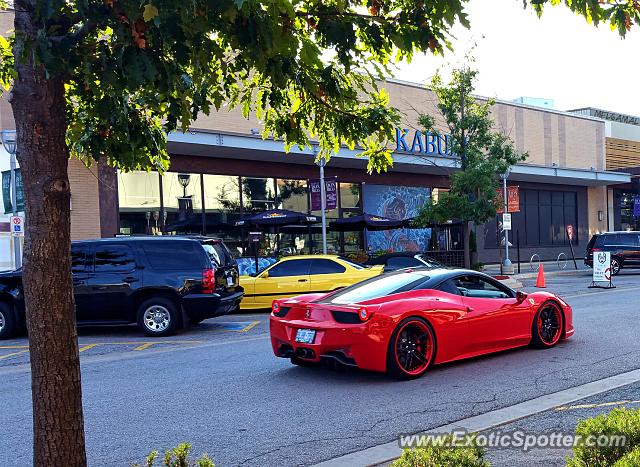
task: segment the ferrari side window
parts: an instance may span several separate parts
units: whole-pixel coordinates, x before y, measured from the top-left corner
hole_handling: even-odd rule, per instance
[[[499,299],[510,298],[511,295],[506,290],[499,286],[490,282],[482,277],[473,275],[474,276],[462,276],[454,279],[455,285],[462,295],[472,298],[482,298]]]
[[[444,281],[441,285],[437,287],[437,290],[447,293],[455,295],[461,295],[459,288],[455,285],[451,279],[447,279],[449,280]]]

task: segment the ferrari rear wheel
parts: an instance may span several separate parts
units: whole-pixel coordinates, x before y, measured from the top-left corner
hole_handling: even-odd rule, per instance
[[[561,337],[564,325],[564,318],[563,313],[559,305],[554,302],[546,302],[540,308],[536,314],[534,319],[532,332],[533,336],[532,341],[533,345],[538,348],[549,348],[555,346],[559,341]]]
[[[433,363],[435,356],[436,343],[435,336],[428,322],[418,317],[411,317],[402,321],[393,332],[390,341],[387,356],[387,372],[398,379],[410,379],[419,377],[424,374]]]

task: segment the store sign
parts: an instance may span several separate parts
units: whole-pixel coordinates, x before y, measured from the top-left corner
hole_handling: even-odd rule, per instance
[[[593,282],[609,282],[611,279],[611,272],[610,263],[611,259],[610,252],[603,251],[599,251],[593,253]]]
[[[396,128],[396,152],[409,152],[415,154],[449,157],[457,157],[453,152],[453,138],[448,134],[425,132],[417,130],[412,133],[407,129]]]
[[[507,208],[510,213],[516,212],[520,212],[520,207],[519,186],[507,186],[507,200],[508,204]],[[504,192],[503,188],[496,188],[496,195],[497,213],[500,214],[504,213]]]
[[[2,192],[4,212],[6,214],[13,212],[11,200],[11,171],[2,171]],[[24,196],[22,178],[20,169],[15,169],[16,186],[16,190],[17,212],[24,212]]]
[[[335,178],[325,178],[326,210],[332,210],[337,208],[337,182]],[[322,208],[321,186],[320,179],[309,180],[309,185],[311,205],[311,211],[320,211]]]

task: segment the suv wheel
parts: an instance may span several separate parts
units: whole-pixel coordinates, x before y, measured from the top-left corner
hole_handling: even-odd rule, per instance
[[[619,259],[614,257],[612,257],[610,262],[611,272],[612,275],[617,275],[620,271],[622,267],[622,265]]]
[[[177,328],[178,324],[178,314],[176,304],[170,299],[163,297],[157,297],[148,299],[141,303],[138,309],[137,318],[138,325],[143,332],[150,336],[162,337],[173,334]]]
[[[0,339],[7,339],[13,336],[16,328],[15,315],[13,312],[12,307],[5,303],[0,303]]]

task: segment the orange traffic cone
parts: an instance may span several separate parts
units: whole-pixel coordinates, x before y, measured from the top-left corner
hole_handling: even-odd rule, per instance
[[[544,271],[544,267],[542,263],[541,263],[539,268],[538,273],[536,284],[536,288],[546,288],[545,281]]]

